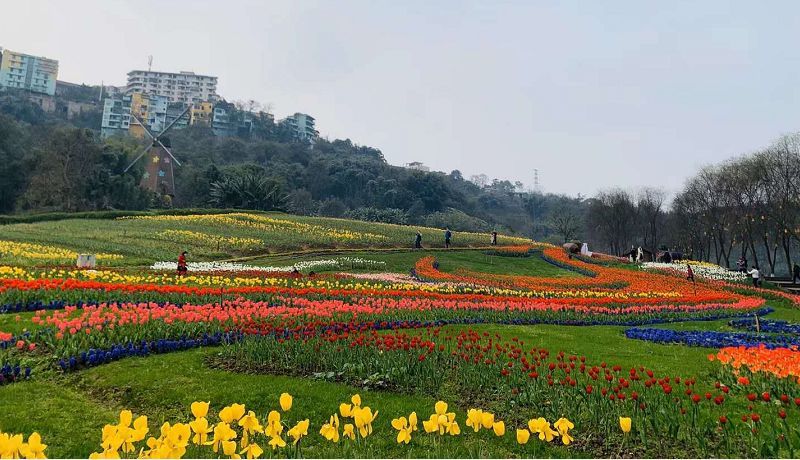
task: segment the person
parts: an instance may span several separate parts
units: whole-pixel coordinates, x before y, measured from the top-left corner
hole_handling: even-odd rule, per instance
[[[690,265],[688,263],[687,266],[687,280],[689,280],[693,282],[695,282],[694,274],[692,269]]]
[[[643,253],[643,249],[640,245],[637,249],[637,253],[636,260],[637,263],[641,263],[643,261],[644,251]]]
[[[793,284],[797,284],[797,280],[800,279],[800,265],[796,264],[795,262],[793,269]]]
[[[672,262],[672,258],[671,254],[669,250],[665,251],[663,256],[662,259],[664,263],[670,263]]]
[[[414,246],[416,249],[420,249],[422,248],[421,243],[422,239],[422,235],[418,230],[415,237],[415,241]]]
[[[293,267],[293,269],[291,273],[291,277],[294,278],[301,278],[302,276],[302,275],[299,270],[295,267]]]
[[[496,231],[492,231],[491,234],[491,245],[497,245],[497,233]]]
[[[751,270],[747,272],[752,276],[753,287],[759,287],[760,285],[760,273],[758,269],[754,266],[753,266]]]
[[[747,270],[748,261],[747,259],[744,255],[743,257],[743,270],[741,271],[746,272]]]
[[[409,274],[412,279],[416,281],[419,281],[420,279],[417,274],[416,270],[412,267]]]
[[[449,228],[450,227],[446,228],[444,233],[445,243],[445,247],[448,248],[450,247],[452,233],[449,229]]]
[[[185,276],[188,270],[186,259],[187,252],[183,251],[179,256],[178,258],[177,267],[177,274],[180,276]]]
[[[738,272],[742,272],[744,271],[746,266],[744,264],[743,257],[740,257],[737,262],[737,270]]]

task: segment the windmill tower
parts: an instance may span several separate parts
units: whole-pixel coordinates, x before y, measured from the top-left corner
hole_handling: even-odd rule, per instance
[[[174,165],[181,166],[181,164],[170,150],[171,146],[168,138],[164,136],[172,127],[187,114],[193,105],[189,105],[184,111],[159,133],[155,135],[131,112],[131,118],[141,126],[145,134],[151,138],[152,142],[125,168],[124,172],[128,171],[141,159],[145,157],[145,170],[139,186],[164,196],[173,197],[175,193],[174,170]]]

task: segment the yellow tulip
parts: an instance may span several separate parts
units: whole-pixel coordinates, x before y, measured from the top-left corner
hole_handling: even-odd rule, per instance
[[[517,429],[516,432],[516,437],[518,444],[522,444],[523,445],[527,443],[530,437],[531,433],[526,429]]]
[[[274,450],[278,448],[278,447],[282,448],[286,446],[286,443],[284,439],[283,439],[279,436],[274,436],[270,439],[269,444],[273,449]]]
[[[197,419],[206,417],[210,406],[210,402],[204,402],[196,401],[191,404],[191,411],[194,417]]]
[[[631,429],[632,421],[630,417],[620,417],[619,419],[620,427],[623,432],[623,433],[627,433],[631,431]]]
[[[345,424],[343,428],[343,432],[342,436],[345,437],[352,439],[350,440],[355,440],[356,435],[355,437],[354,425],[349,423]]]
[[[246,458],[250,460],[260,457],[263,453],[263,449],[256,443],[252,443],[247,445],[243,450],[238,453],[241,454],[246,454]]]
[[[293,399],[291,395],[287,393],[282,393],[280,396],[279,401],[282,411],[286,412],[290,410],[292,406]]]
[[[505,432],[505,425],[503,421],[500,421],[493,423],[492,428],[495,434],[495,435],[499,437],[504,436]]]
[[[189,423],[189,425],[195,434],[193,438],[193,443],[196,445],[205,445],[208,441],[208,434],[212,431],[206,418],[202,417]]]

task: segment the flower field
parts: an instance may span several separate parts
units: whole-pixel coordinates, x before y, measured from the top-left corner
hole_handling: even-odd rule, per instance
[[[788,294],[746,287],[735,279],[709,275],[714,267],[696,268],[697,282],[686,281],[675,269],[627,266],[613,259],[571,260],[558,248],[511,239],[493,250],[409,251],[256,258],[246,262],[191,260],[188,274],[180,276],[169,258],[149,252],[170,237],[216,251],[243,251],[285,234],[314,247],[400,244],[392,226],[276,215],[232,213],[178,216],[142,216],[104,222],[117,231],[129,231],[130,247],[109,243],[105,258],[95,270],[69,268],[65,251],[84,252],[104,240],[79,243],[63,235],[45,240],[45,225],[41,228],[0,228],[0,233],[26,232],[39,237],[10,245],[0,260],[0,448],[0,456],[37,458],[41,456],[186,458],[481,456],[790,457],[800,446],[799,298]],[[480,235],[466,235],[463,244],[481,246]],[[143,238],[137,229],[148,227],[151,235]]]

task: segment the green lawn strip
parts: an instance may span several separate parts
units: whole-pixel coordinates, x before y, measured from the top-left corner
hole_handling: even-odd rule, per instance
[[[23,433],[26,437],[35,431],[42,435],[42,441],[49,446],[45,453],[52,458],[85,458],[93,450],[99,448],[101,430],[104,424],[113,421],[118,416],[118,412],[107,405],[94,401],[81,392],[55,381],[35,380],[0,386],[0,431],[14,433]]]
[[[312,421],[302,454],[307,457],[493,457],[526,456],[525,448],[516,445],[512,427],[507,427],[508,433],[503,439],[498,439],[490,432],[468,433],[464,421],[466,408],[458,407],[456,397],[448,401],[456,413],[464,436],[439,438],[416,432],[410,446],[398,446],[395,441],[396,433],[390,426],[391,419],[416,411],[421,421],[432,413],[436,399],[418,395],[401,395],[379,391],[365,391],[341,384],[282,376],[237,374],[205,367],[202,359],[216,350],[206,349],[142,358],[133,358],[102,366],[76,374],[72,382],[91,398],[106,407],[131,409],[137,415],[148,415],[152,432],[163,422],[187,422],[192,417],[188,406],[195,400],[211,401],[214,414],[224,406],[235,402],[242,403],[264,418],[271,409],[278,409],[278,397],[283,392],[290,392],[294,397],[294,406],[284,418],[293,422],[306,418]],[[339,402],[347,402],[355,392],[362,396],[363,403],[380,412],[374,426],[375,433],[363,445],[348,447],[350,441],[333,445],[321,438],[319,429],[338,408]],[[86,450],[75,456],[87,456],[93,439],[100,440],[98,431],[84,442]],[[115,415],[107,410],[100,413],[103,423],[114,423]],[[548,456],[563,456],[569,454],[569,449],[547,449]],[[53,435],[62,429],[57,425],[52,425]]]
[[[0,314],[0,332],[19,334],[27,330],[31,331],[40,327],[29,320],[34,316],[35,312],[24,312],[22,313],[10,313]]]
[[[353,269],[342,269],[336,271],[347,271],[362,272],[377,271],[407,274],[420,258],[432,255],[439,261],[439,269],[444,272],[454,272],[460,269],[486,273],[514,275],[532,275],[544,277],[572,277],[581,276],[574,272],[560,268],[546,262],[535,254],[528,257],[507,257],[487,255],[483,250],[452,250],[444,251],[412,250],[402,250],[389,252],[362,251],[323,255],[318,254],[303,256],[271,256],[255,259],[247,262],[254,265],[267,266],[289,266],[300,261],[308,261],[326,259],[334,259],[347,257],[386,262],[385,266],[371,270]]]

